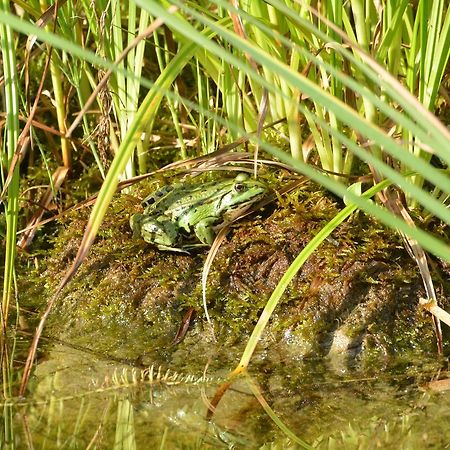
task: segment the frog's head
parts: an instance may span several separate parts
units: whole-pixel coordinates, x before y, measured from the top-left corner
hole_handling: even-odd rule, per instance
[[[231,183],[227,193],[222,198],[220,204],[220,211],[226,211],[243,205],[249,203],[257,202],[268,190],[267,186],[261,182],[251,178],[246,173],[240,173]]]

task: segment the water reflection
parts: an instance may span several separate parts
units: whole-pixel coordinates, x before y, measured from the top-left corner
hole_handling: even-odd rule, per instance
[[[33,374],[26,399],[17,399],[14,395],[20,375],[11,358],[3,357],[3,389],[1,442],[4,449],[41,448],[100,449],[193,448],[298,448],[269,418],[254,395],[245,379],[239,379],[226,393],[210,423],[205,421],[208,401],[224,378],[210,373],[206,378],[202,371],[181,374],[156,366],[144,369],[63,344],[48,345]],[[291,431],[316,448],[406,448],[443,447],[450,437],[447,430],[449,391],[444,389],[437,393],[429,389],[443,384],[433,381],[441,365],[431,359],[403,362],[383,369],[335,371],[334,364],[323,359],[285,362],[278,367],[266,366],[260,357],[260,367],[253,369],[255,380],[264,398],[278,417]],[[448,375],[442,371],[438,378],[445,379]]]

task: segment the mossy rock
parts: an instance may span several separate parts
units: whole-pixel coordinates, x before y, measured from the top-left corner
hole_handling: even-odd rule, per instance
[[[64,291],[51,316],[49,330],[62,338],[124,360],[154,364],[155,359],[174,360],[189,357],[190,361],[202,360],[210,352],[233,348],[232,360],[242,349],[272,291],[293,260],[311,239],[343,206],[310,184],[286,196],[279,205],[273,205],[233,226],[213,262],[207,285],[207,299],[216,341],[205,321],[202,303],[201,274],[207,250],[188,255],[160,251],[141,240],[133,240],[128,217],[140,209],[140,199],[133,195],[122,194],[115,199],[107,215],[95,244],[74,279]],[[340,367],[348,364],[364,366],[375,359],[385,361],[398,356],[405,358],[425,352],[436,352],[436,341],[430,315],[419,307],[419,298],[425,295],[418,269],[403,247],[401,239],[396,234],[360,213],[356,213],[333,233],[306,262],[289,286],[273,316],[261,342],[257,358],[278,361],[287,358],[329,357]],[[53,292],[74,258],[88,217],[88,210],[73,213],[65,218],[63,231],[55,238],[51,254],[44,263],[46,268],[39,278],[44,281],[46,297]],[[182,343],[172,344],[185,312],[192,307],[197,313]],[[449,307],[444,294],[450,290],[444,268],[435,263],[433,272],[442,287],[439,299],[443,308]]]

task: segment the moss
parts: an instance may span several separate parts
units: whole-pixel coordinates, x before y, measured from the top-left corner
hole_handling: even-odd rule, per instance
[[[400,238],[363,214],[356,214],[335,231],[305,263],[286,291],[270,322],[268,346],[277,343],[279,352],[296,353],[300,356],[325,355],[335,346],[336,332],[346,337],[352,353],[362,361],[381,355],[434,349],[433,333],[428,316],[418,308],[417,301],[423,291],[417,269],[402,247]],[[204,341],[194,349],[204,355],[210,342],[202,327],[204,316],[202,302],[201,275],[207,249],[188,255],[160,251],[140,240],[133,240],[128,218],[141,208],[139,197],[148,194],[149,186],[138,188],[136,195],[124,194],[116,196],[106,216],[98,237],[85,262],[65,292],[52,316],[54,332],[72,338],[83,335],[85,341],[117,353],[138,358],[156,351],[190,353],[189,340],[172,350],[171,343],[187,308],[194,307],[198,316],[188,333]],[[339,210],[340,206],[310,183],[285,196],[278,206],[273,205],[233,226],[217,254],[208,277],[207,302],[221,347],[246,341],[275,286],[294,259],[310,240]],[[45,269],[40,279],[45,280],[46,294],[54,290],[74,258],[88,218],[88,209],[72,212],[61,223],[61,232],[52,241],[53,251],[41,264]],[[103,331],[102,344],[98,343],[99,329]]]

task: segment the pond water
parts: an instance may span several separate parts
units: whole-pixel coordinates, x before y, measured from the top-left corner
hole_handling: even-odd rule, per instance
[[[227,348],[205,355],[204,361],[189,361],[188,354],[181,358],[172,358],[166,364],[159,360],[151,367],[144,368],[139,361],[126,361],[97,352],[94,345],[90,348],[48,340],[43,342],[38,361],[29,384],[29,393],[25,399],[17,399],[13,395],[18,373],[9,379],[3,371],[4,392],[10,392],[11,400],[2,402],[2,448],[7,449],[184,449],[222,448],[279,449],[308,448],[338,449],[343,448],[375,448],[400,449],[446,448],[450,440],[448,424],[450,393],[445,362],[437,361],[434,357],[381,362],[363,370],[356,365],[352,367],[327,358],[282,360],[277,366],[266,362],[264,352],[256,355],[250,378],[241,377],[226,391],[211,420],[207,420],[208,404],[232,367],[230,361],[238,361],[240,348]],[[298,438],[297,442],[278,427],[252,392],[251,385],[256,387],[279,421]],[[20,336],[15,341],[15,351],[18,356],[27,348],[29,341]]]

